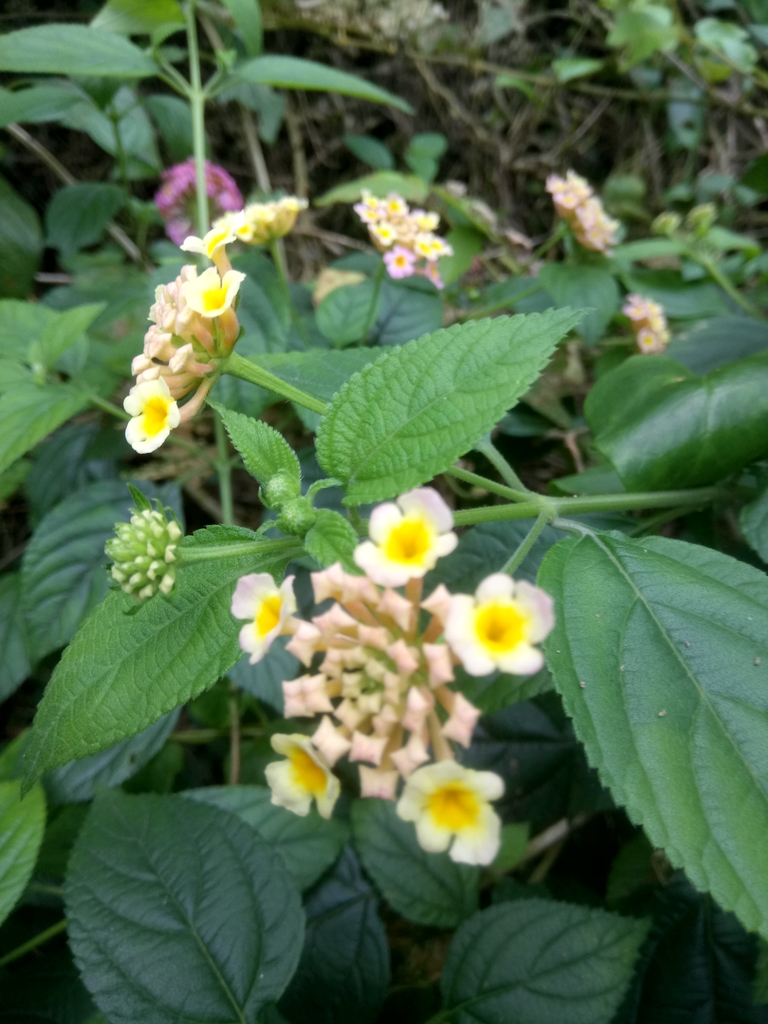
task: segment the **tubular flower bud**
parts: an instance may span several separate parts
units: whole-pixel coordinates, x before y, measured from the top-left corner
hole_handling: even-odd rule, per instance
[[[331,772],[329,764],[308,738],[301,734],[274,734],[271,738],[271,745],[276,752],[287,756],[285,760],[272,762],[266,766],[265,775],[272,792],[271,803],[286,808],[301,816],[308,815],[313,799],[321,816],[327,819],[331,817],[332,811],[340,792],[340,783]]]
[[[619,222],[607,215],[601,203],[586,180],[569,169],[565,177],[550,175],[546,182],[546,189],[552,196],[555,209],[570,228],[579,243],[589,250],[604,253],[609,251],[611,245],[616,243],[616,235],[620,226]]]
[[[132,515],[129,523],[120,523],[115,525],[115,536],[106,542],[105,553],[112,561],[111,576],[125,593],[130,593],[142,601],[158,592],[169,594],[174,585],[176,574],[176,551],[183,533],[176,520],[169,520],[164,511],[145,509]]]
[[[181,418],[178,406],[165,379],[161,377],[156,380],[145,381],[134,386],[124,401],[124,408],[132,417],[125,430],[127,442],[138,452],[144,454],[156,450],[168,436],[171,430],[178,426]]]
[[[238,637],[242,650],[250,654],[250,663],[254,664],[263,659],[276,636],[293,631],[292,616],[296,609],[296,603],[293,591],[293,576],[287,577],[278,589],[269,573],[258,573],[244,576],[238,580],[232,599],[231,612],[236,619],[250,619],[242,628]]]
[[[635,294],[629,294],[622,311],[630,320],[635,334],[638,348],[642,354],[656,354],[664,351],[670,338],[666,317],[662,306],[651,299]]]
[[[396,279],[419,275],[427,277],[439,290],[444,287],[437,268],[437,260],[442,256],[452,255],[452,248],[445,239],[434,232],[440,222],[438,214],[421,210],[410,210],[406,201],[396,193],[391,193],[384,199],[378,199],[367,191],[363,191],[361,200],[353,208],[363,223],[367,225],[371,240],[384,255],[384,262],[389,276]]]

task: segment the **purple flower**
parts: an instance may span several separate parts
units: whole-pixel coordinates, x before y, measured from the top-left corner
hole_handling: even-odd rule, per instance
[[[390,277],[394,279],[409,277],[413,275],[415,271],[416,256],[413,252],[400,245],[396,245],[393,249],[384,255],[384,261]]]
[[[194,231],[196,194],[195,167],[194,158],[190,157],[186,162],[169,167],[161,176],[163,183],[155,196],[155,203],[166,224],[166,232],[175,244],[179,245]],[[244,205],[242,196],[234,180],[223,168],[205,161],[206,189],[211,207],[211,219],[215,218],[228,211],[240,211]]]

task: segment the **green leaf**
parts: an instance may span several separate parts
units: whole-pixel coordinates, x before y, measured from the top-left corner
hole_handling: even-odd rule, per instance
[[[401,345],[439,329],[443,321],[442,301],[437,290],[420,278],[413,278],[400,282],[386,279],[382,282],[378,315],[370,334],[380,346]]]
[[[241,625],[230,613],[231,598],[238,577],[253,572],[270,572],[279,577],[293,552],[281,541],[265,541],[262,554],[243,557],[224,557],[189,564],[180,571],[177,584],[167,598],[158,595],[137,607],[132,597],[114,590],[90,615],[58,663],[37,712],[26,757],[26,771],[29,782],[55,767],[104,749],[139,732],[176,707],[194,698],[227,672],[241,655],[237,637]],[[209,528],[184,541],[184,547],[221,543],[221,528]],[[249,530],[236,535],[255,537]]]
[[[757,962],[754,981],[754,1002],[762,1006],[768,1003],[768,942],[761,940],[759,946]]]
[[[390,352],[352,378],[337,394],[322,420],[317,441],[318,462],[329,475],[339,478],[347,485],[346,504],[355,505],[390,497],[431,479],[471,448],[527,390],[545,366],[558,341],[578,322],[581,314],[563,310],[525,316],[476,321],[436,331]]]
[[[456,227],[448,231],[446,239],[454,250],[453,255],[441,257],[438,262],[439,272],[445,284],[451,284],[458,280],[471,266],[474,256],[482,251],[484,242],[484,236],[474,228],[462,227]]]
[[[39,338],[39,353],[44,364],[50,368],[54,367],[61,356],[79,341],[95,320],[106,307],[106,302],[95,304],[75,306],[58,314],[57,318],[44,328]]]
[[[148,35],[167,25],[183,26],[184,22],[183,12],[176,0],[108,0],[90,23],[92,28],[120,35]]]
[[[0,576],[0,702],[8,698],[27,677],[30,671],[29,644],[25,620],[20,601],[21,591],[21,573],[8,573]]]
[[[394,170],[394,158],[386,145],[374,136],[366,135],[344,134],[343,139],[345,146],[360,160],[379,170]]]
[[[653,490],[668,487],[683,488],[712,483],[768,452],[768,405],[763,401],[768,385],[768,353],[729,364],[701,378],[667,356],[634,356],[599,379],[585,402],[585,416],[595,436],[595,447],[611,461],[628,490]]]
[[[580,78],[590,76],[602,69],[604,62],[600,60],[589,58],[568,58],[552,61],[552,68],[559,82],[564,83]]]
[[[64,422],[88,405],[88,399],[81,393],[62,385],[42,385],[29,384],[20,386],[0,397],[0,473]]]
[[[13,496],[25,482],[29,476],[32,469],[32,462],[24,457],[15,462],[2,473],[0,475],[0,502],[4,501]],[[0,360],[0,378],[2,375],[2,368],[3,364]]]
[[[4,178],[0,177],[0,296],[10,296],[24,299],[31,291],[40,262],[43,246],[42,232],[38,216],[34,208],[17,194]]]
[[[33,787],[22,802],[20,795],[20,783],[14,780],[0,782],[0,923],[6,919],[21,895],[32,873],[44,833],[46,814],[45,797],[41,786]]]
[[[768,487],[764,487],[755,499],[744,506],[741,511],[739,518],[739,525],[744,536],[748,543],[760,556],[763,561],[768,563]]]
[[[430,182],[436,177],[439,167],[439,160],[446,151],[448,143],[447,139],[442,133],[419,133],[412,138],[404,155],[404,160],[411,170],[425,181]]]
[[[768,351],[768,324],[751,318],[734,316],[730,317],[718,317],[697,323],[682,333],[676,334],[668,348],[666,354],[697,374],[706,374],[729,363]]]
[[[304,546],[307,552],[325,568],[339,561],[347,572],[359,574],[359,569],[353,559],[353,553],[360,540],[350,522],[337,512],[329,509],[318,509],[317,519],[304,538]]]
[[[343,351],[311,350],[304,352],[293,352],[260,356],[255,362],[288,383],[324,401],[330,401],[343,384],[355,373],[378,358],[380,353],[367,348]]]
[[[303,919],[298,892],[277,855],[234,815],[173,796],[128,796],[113,791],[100,793],[74,847],[65,889],[70,945],[84,981],[99,1008],[113,1024],[178,1024],[209,1024],[213,1021],[257,1024],[262,1008],[279,997],[296,969],[303,935]]]
[[[297,970],[280,1003],[280,1010],[288,1020],[301,1024],[311,1021],[316,1024],[374,1024],[388,990],[390,977],[389,951],[385,929],[376,909],[377,899],[371,887],[362,876],[358,861],[351,849],[347,848],[333,870],[308,897],[305,904],[306,930],[304,945]]]
[[[603,463],[590,467],[582,472],[559,478],[550,482],[550,488],[555,494],[576,495],[591,495],[620,493],[625,490],[624,486],[619,476],[609,463]]]
[[[410,104],[391,93],[374,85],[355,75],[340,71],[326,65],[313,61],[291,56],[269,55],[254,58],[236,66],[231,72],[232,77],[244,82],[284,88],[325,91],[339,93],[368,101],[390,105],[406,113],[414,113]]]
[[[366,871],[390,906],[405,918],[418,924],[446,928],[454,927],[476,910],[478,903],[478,868],[453,862],[448,853],[427,853],[419,846],[413,825],[400,820],[392,803],[375,799],[356,800],[352,806],[352,825],[354,844]]]
[[[98,242],[102,239],[108,225],[113,218],[126,204],[127,196],[121,187],[113,184],[89,182],[61,187],[55,194],[46,211],[46,228],[48,244],[60,251],[65,258],[78,250]]]
[[[612,251],[611,259],[618,264],[630,264],[634,262],[682,254],[686,251],[687,245],[681,239],[660,237],[640,240],[616,246]]]
[[[157,65],[138,48],[120,36],[75,24],[49,24],[13,31],[0,36],[0,70],[6,72],[135,78],[149,77],[157,73]]]
[[[667,316],[672,319],[692,319],[699,320],[705,317],[727,316],[733,314],[734,307],[723,291],[714,282],[704,281],[686,283],[678,271],[668,270],[647,270],[634,267],[631,272],[622,275],[622,280],[628,291],[635,292],[651,298],[662,305]]]
[[[563,1020],[565,1006],[569,1023],[610,1024],[631,979],[637,954],[649,928],[646,922],[593,908],[539,899],[522,899],[499,904],[477,913],[457,930],[442,972],[441,987],[444,1003],[443,1014],[456,1024],[490,1024],[503,1021],[542,1024]]]
[[[642,825],[654,846],[663,848],[671,863],[684,869],[695,886],[711,893],[725,909],[733,910],[748,929],[768,934],[768,897],[760,838],[768,826],[768,776],[764,753],[768,744],[768,581],[763,573],[716,551],[658,537],[634,541],[613,533],[560,542],[548,553],[539,575],[539,584],[556,598],[556,627],[546,642],[547,663],[588,756],[617,802],[625,805],[632,820]]]
[[[317,325],[324,336],[335,346],[340,348],[363,338],[369,325],[374,323],[381,307],[382,296],[374,281],[369,279],[355,285],[347,285],[335,289],[321,301],[316,311]],[[371,309],[375,300],[375,309]]]
[[[625,71],[649,57],[657,51],[668,52],[676,49],[678,42],[678,29],[675,25],[672,10],[658,4],[643,4],[642,8],[633,6],[618,10],[614,26],[607,38],[608,45],[616,47],[625,47],[619,69]]]
[[[395,191],[411,202],[423,202],[429,193],[429,187],[422,179],[415,175],[407,175],[399,172],[384,170],[338,185],[314,200],[314,206],[323,207],[339,203],[353,203],[360,199],[363,191],[368,191],[380,198],[384,198],[390,191]]]
[[[247,54],[252,57],[257,57],[261,54],[263,47],[263,39],[262,20],[259,0],[223,0],[224,5],[229,10],[233,17],[236,25],[242,34]]]
[[[299,462],[295,453],[280,434],[266,423],[227,409],[217,403],[208,402],[220,415],[233,444],[241,455],[247,471],[265,487],[277,473],[287,474],[299,487],[301,474]]]
[[[349,833],[347,825],[337,819],[324,820],[314,808],[304,818],[271,803],[271,791],[266,787],[239,785],[235,786],[209,786],[199,789],[184,790],[183,796],[191,800],[210,804],[237,815],[259,834],[262,840],[270,845],[279,855],[300,889],[305,890],[312,886],[336,860]]]
[[[764,153],[748,167],[741,179],[741,183],[762,195],[768,194],[768,153]]]
[[[191,125],[191,113],[189,104],[179,96],[169,95],[152,95],[144,98],[143,103],[159,131],[169,156],[173,162],[182,162],[193,153],[193,143]]]
[[[0,87],[0,128],[12,123],[38,123],[55,120],[73,105],[82,101],[82,96],[78,91],[63,85],[43,85],[12,91]]]
[[[749,34],[745,29],[733,23],[715,18],[708,17],[698,20],[694,26],[694,33],[697,40],[709,49],[723,56],[741,72],[746,75],[751,75],[754,70],[758,55],[756,49],[748,42]]]
[[[580,306],[591,307],[576,328],[588,345],[594,345],[603,336],[610,321],[618,311],[620,303],[620,293],[615,278],[605,270],[598,267],[552,263],[547,263],[542,270],[538,278],[559,307]]]
[[[492,870],[503,872],[510,871],[521,861],[525,854],[529,837],[529,827],[527,823],[511,823],[503,826],[501,832],[501,843],[499,851],[492,865]]]

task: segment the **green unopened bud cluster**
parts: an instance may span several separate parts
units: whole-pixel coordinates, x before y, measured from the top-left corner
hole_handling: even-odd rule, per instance
[[[156,510],[143,510],[133,514],[129,523],[116,523],[115,536],[106,543],[105,552],[113,562],[111,575],[125,593],[130,593],[142,600],[152,596],[159,591],[167,595],[174,586],[176,574],[176,551],[183,532],[174,520],[169,521],[163,512]]]

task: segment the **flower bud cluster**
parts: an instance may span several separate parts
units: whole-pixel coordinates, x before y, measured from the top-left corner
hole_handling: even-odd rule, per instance
[[[374,244],[384,254],[384,260],[389,276],[395,279],[419,275],[427,277],[440,290],[444,286],[437,267],[438,258],[453,254],[453,249],[443,237],[434,232],[439,222],[439,214],[419,209],[411,210],[405,200],[398,194],[392,192],[384,199],[379,199],[364,189],[361,201],[352,207],[368,228],[370,237]]]
[[[133,513],[129,523],[116,524],[114,537],[107,542],[104,553],[113,561],[111,576],[120,586],[123,591],[143,600],[159,592],[167,595],[174,586],[176,574],[176,551],[182,535],[181,529],[174,519],[169,520],[163,511],[146,509]]]
[[[294,227],[298,214],[309,206],[306,199],[289,196],[276,201],[248,204],[241,212],[225,215],[214,223],[214,228],[229,229],[238,240],[250,245],[263,245],[277,240],[288,234]]]
[[[662,306],[652,299],[635,294],[628,294],[622,312],[630,319],[639,351],[644,354],[657,354],[664,351],[670,339],[667,320]]]
[[[601,201],[594,193],[588,182],[570,169],[565,176],[551,175],[546,180],[546,190],[551,194],[555,208],[572,231],[578,242],[584,247],[595,252],[606,253],[616,241],[616,236],[620,223],[606,214]]]
[[[166,224],[166,234],[178,246],[192,233],[195,218],[196,194],[195,159],[191,157],[186,161],[168,168],[161,176],[163,184],[155,196],[155,203]],[[226,211],[240,210],[243,205],[243,198],[234,180],[223,168],[205,161],[206,189],[213,216],[217,217]]]

